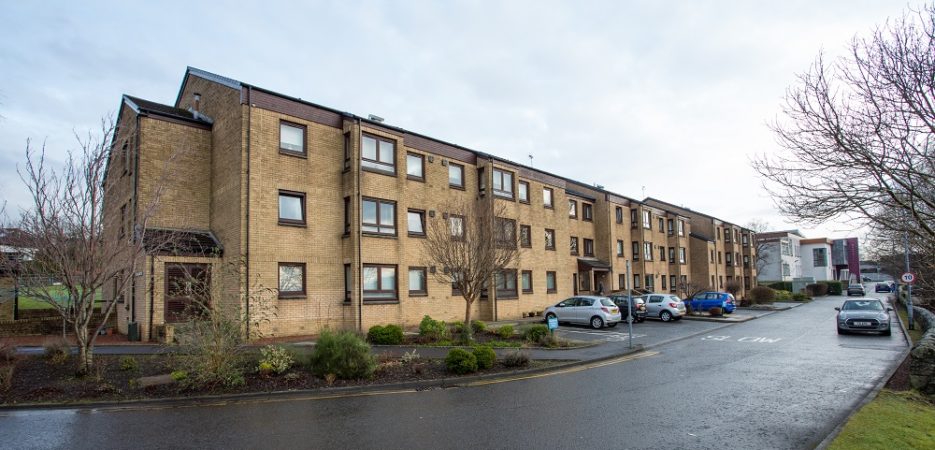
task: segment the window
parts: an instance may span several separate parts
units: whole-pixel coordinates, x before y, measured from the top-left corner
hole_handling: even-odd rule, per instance
[[[741,239],[742,237],[742,245],[744,246],[748,246],[749,244],[749,238],[748,234],[742,234]]]
[[[618,289],[626,289],[626,275],[624,274],[618,274]]]
[[[637,219],[638,213],[636,209],[630,209],[630,214],[631,228],[636,228],[637,226]]]
[[[305,126],[285,121],[280,121],[280,153],[297,156],[306,156],[306,142],[305,135],[307,130]]]
[[[531,246],[531,227],[528,225],[520,225],[520,246],[530,248]]]
[[[718,276],[718,288],[723,288],[723,276]]]
[[[674,263],[675,261],[675,248],[673,247],[669,247],[668,250],[668,258],[670,263]]]
[[[648,242],[644,242],[643,247],[643,256],[647,261],[651,261],[653,258],[652,243]]]
[[[546,283],[547,293],[556,293],[557,291],[556,272],[552,271],[546,271]]]
[[[496,294],[498,299],[517,298],[517,273],[515,269],[507,269],[509,270],[504,270],[495,274],[495,282]]]
[[[464,189],[464,166],[457,164],[449,162],[448,164],[449,180],[449,186],[455,188]]]
[[[623,222],[623,211],[622,207],[617,206],[615,209],[616,223],[618,224],[622,224]]]
[[[624,257],[624,242],[621,240],[617,240],[616,245],[616,252],[618,257]]]
[[[493,183],[492,181],[494,195],[500,197],[512,199],[514,198],[513,182],[513,173],[511,172],[500,170],[495,168],[493,171]]]
[[[518,200],[523,203],[529,203],[529,183],[525,181],[518,181]]]
[[[640,274],[633,274],[633,288],[638,290],[641,286],[641,278]]]
[[[305,193],[279,190],[279,225],[294,225],[303,226],[306,224]]]
[[[586,203],[582,203],[582,208],[583,220],[588,221],[592,221],[593,219],[593,206],[590,204]]]
[[[278,283],[279,291],[278,298],[304,298],[306,294],[306,280],[305,271],[306,267],[305,263],[279,263],[278,269],[279,273]]]
[[[448,220],[450,233],[452,238],[458,240],[463,239],[465,235],[464,222],[464,217],[456,215],[450,215]]]
[[[665,247],[661,246],[659,248],[660,261],[666,262],[666,251]]]
[[[674,275],[670,275],[669,278],[669,282],[671,292],[676,290],[676,276]]]
[[[645,288],[649,290],[653,290],[654,286],[654,276],[649,274],[645,275]]]
[[[420,181],[424,181],[424,156],[419,154],[407,153],[407,178]]]
[[[119,238],[121,239],[125,238],[126,234],[127,213],[126,212],[127,208],[127,204],[123,204],[120,209],[120,219]]]
[[[782,276],[790,276],[791,271],[790,266],[788,263],[782,263]]]
[[[487,178],[485,175],[485,168],[480,166],[477,170],[478,187],[478,191],[481,196],[485,195],[487,186]]]
[[[350,197],[344,197],[344,235],[346,236],[350,234],[351,225],[350,208]]]
[[[635,261],[639,261],[640,257],[639,242],[635,241],[632,242],[632,246],[633,260]]]
[[[554,191],[550,188],[543,188],[543,203],[545,208],[553,208],[553,197]]]
[[[647,229],[651,229],[651,216],[649,211],[643,211],[642,214],[642,223],[644,228]]]
[[[122,145],[123,167],[123,175],[129,174],[131,170],[131,154],[129,146],[129,142],[125,140]]]
[[[709,263],[713,263],[715,259],[715,252],[712,248],[710,251],[710,254]]]
[[[570,236],[570,254],[573,255],[578,255],[579,251],[578,250],[578,238],[574,236]]]
[[[686,262],[686,250],[684,247],[680,247],[679,250],[679,263],[681,264],[685,264]]]
[[[687,275],[681,275],[679,279],[682,286],[687,286],[688,282],[687,279]]]
[[[372,301],[391,300],[397,300],[397,287],[396,266],[392,265],[381,265],[365,264],[363,267],[363,299]]]
[[[383,200],[363,198],[362,203],[362,232],[369,233],[387,235],[396,235],[396,219],[395,202]]]
[[[580,272],[579,275],[581,290],[586,291],[590,291],[591,287],[591,281],[589,272]]]
[[[427,285],[426,287],[427,272],[425,267],[409,267],[408,278],[408,282],[409,296],[427,296]]]
[[[425,237],[425,212],[422,210],[409,209],[407,213],[408,234],[411,236],[416,236]]]
[[[665,275],[661,276],[661,288],[662,290],[666,290],[667,288],[667,279]]]
[[[345,292],[345,302],[349,302],[351,301],[353,286],[353,279],[351,265],[349,264],[344,264],[344,270]]]
[[[496,217],[495,220],[495,242],[497,246],[507,248],[516,248],[516,224],[515,220],[511,219]]]
[[[724,233],[725,238],[725,242],[732,242],[732,234],[730,229],[725,228]]]
[[[584,255],[593,257],[594,255],[594,241],[591,239],[584,238],[586,239],[583,239],[584,251]]]
[[[545,250],[555,250],[555,231],[552,229],[545,229],[544,240],[545,238]]]
[[[672,235],[674,234],[674,220],[672,219],[668,219],[667,222],[667,234],[671,236]]]
[[[750,283],[750,279],[748,276],[744,276],[743,279],[743,285],[745,289],[751,288]]]
[[[717,254],[717,263],[720,264],[722,263],[722,252],[718,251]]]
[[[725,255],[725,259],[727,267],[728,266],[732,266],[733,264],[733,257],[732,253],[728,252]]]
[[[350,169],[351,163],[351,132],[345,132],[343,136],[344,136],[344,170],[346,171]]]
[[[677,223],[677,234],[680,236],[684,236],[684,221],[682,220],[678,220]]]
[[[745,255],[743,257],[743,267],[749,267],[749,256]]]
[[[717,240],[721,240],[721,230],[720,228],[716,228],[716,236]]]
[[[361,164],[363,168],[394,174],[395,174],[395,143],[388,139],[365,134],[362,137],[362,160]]]
[[[452,295],[461,295],[462,292],[459,285],[462,278],[460,272],[456,271],[451,271],[451,277],[452,281],[451,283]]]
[[[523,294],[528,294],[533,293],[532,271],[526,270],[521,271],[521,286]]]
[[[661,234],[662,233],[665,231],[664,227],[665,229],[664,223],[665,225],[665,219],[661,217],[659,218],[658,219],[658,230]]]
[[[568,200],[569,210],[568,215],[569,213],[569,218],[577,218],[577,201],[573,200]]]
[[[825,248],[817,248],[813,250],[813,263],[814,267],[827,267],[827,253]]]

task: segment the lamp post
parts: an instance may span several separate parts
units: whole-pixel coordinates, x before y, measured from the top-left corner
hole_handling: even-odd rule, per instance
[[[912,283],[906,283],[907,289],[906,303],[907,307],[908,329],[913,331],[914,325],[912,299]],[[904,232],[905,262],[905,269],[906,273],[910,273],[909,244],[909,235],[908,230]]]
[[[628,315],[627,319],[628,325],[628,345],[632,350],[632,321],[633,323],[632,304],[631,291],[629,286],[630,282],[630,262],[628,259],[626,262],[626,278],[627,300]]]

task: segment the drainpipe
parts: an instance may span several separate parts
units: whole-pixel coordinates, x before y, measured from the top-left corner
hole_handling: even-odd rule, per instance
[[[248,118],[246,137],[246,194],[245,217],[246,221],[245,228],[245,238],[244,249],[241,251],[244,256],[244,274],[245,278],[244,282],[245,314],[246,320],[245,329],[247,341],[250,339],[250,295],[249,291],[250,277],[249,255],[250,231],[250,203],[251,151],[252,108],[252,86],[247,85],[247,120]]]
[[[135,240],[136,236],[136,227],[138,208],[138,193],[139,175],[140,143],[142,136],[140,125],[141,121],[139,113],[136,117],[136,128],[135,132],[137,137],[134,141],[134,162],[133,185],[133,229],[130,234]],[[130,275],[134,283],[131,289],[131,321],[137,323],[136,314],[135,280],[136,274],[135,270]],[[145,234],[145,230],[141,230],[140,238]],[[135,269],[135,257],[134,262],[131,266]]]
[[[154,318],[155,282],[155,260],[154,255],[150,255],[150,290],[149,313],[148,336],[148,340],[152,341],[153,323]]]
[[[356,288],[358,296],[358,331],[363,332],[363,327],[362,321],[363,309],[362,266],[362,230],[360,224],[355,224],[357,237],[357,281]],[[356,210],[358,217],[358,222],[360,222],[360,215],[362,210],[361,179],[362,174],[360,156],[360,150],[362,143],[362,131],[360,117],[355,117],[358,134],[358,144],[354,159],[357,165],[356,178]],[[399,272],[397,269],[397,287],[399,282]]]

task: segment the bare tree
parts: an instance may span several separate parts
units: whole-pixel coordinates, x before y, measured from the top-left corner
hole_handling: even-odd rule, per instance
[[[68,152],[65,162],[60,166],[47,159],[45,144],[38,150],[27,140],[26,162],[19,172],[31,197],[32,205],[23,212],[17,227],[21,232],[21,247],[28,249],[29,261],[18,268],[21,292],[46,302],[59,313],[74,333],[78,349],[77,374],[86,375],[93,367],[93,350],[96,339],[115,309],[116,301],[101,302],[100,297],[105,283],[112,283],[116,291],[122,292],[140,269],[145,252],[167,244],[171,237],[163,235],[164,242],[155,242],[145,236],[147,222],[154,212],[163,188],[157,187],[149,205],[140,205],[140,211],[131,229],[120,228],[122,236],[105,236],[105,228],[116,229],[130,223],[113,213],[105,214],[105,199],[115,183],[105,182],[110,151],[115,141],[116,126],[112,120],[104,119],[97,133],[90,132],[85,136],[76,135],[80,150]],[[123,128],[120,136],[132,135],[134,130]],[[99,305],[101,319],[94,322],[95,310]]]
[[[759,239],[756,235],[769,231],[770,227],[769,223],[763,220],[753,219],[745,226],[756,233],[751,244],[755,253],[754,264],[757,274],[761,273],[766,266],[768,259],[768,244],[759,240]]]
[[[783,214],[797,221],[814,224],[840,217],[850,218],[880,230],[890,230],[928,241],[935,238],[935,120],[935,7],[929,4],[921,11],[912,11],[875,29],[869,38],[854,38],[846,56],[830,62],[821,54],[808,72],[799,76],[797,84],[788,91],[781,117],[772,127],[780,144],[789,152],[770,157],[763,155],[753,161],[754,168],[769,181],[766,186]]]
[[[518,255],[516,221],[505,217],[505,208],[500,204],[495,205],[491,199],[481,199],[473,204],[463,203],[452,203],[446,206],[441,219],[437,218],[428,222],[426,239],[423,249],[423,259],[426,265],[440,267],[433,275],[437,281],[450,284],[455,291],[459,292],[465,301],[464,335],[467,340],[471,339],[471,321],[472,307],[488,287],[496,288],[497,281],[507,282],[503,271],[515,265]]]

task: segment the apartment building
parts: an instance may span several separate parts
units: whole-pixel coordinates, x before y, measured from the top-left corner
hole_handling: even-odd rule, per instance
[[[830,239],[826,238],[806,238],[797,230],[787,230],[761,233],[757,234],[757,241],[763,255],[762,268],[759,279],[761,282],[776,281],[791,281],[795,278],[806,277],[813,278],[817,281],[831,280],[856,281],[860,279],[861,269],[859,257],[859,244],[857,238]]]
[[[800,252],[801,258],[802,273],[803,277],[812,278],[817,281],[827,281],[835,279],[834,268],[831,261],[832,249],[832,240],[825,238],[816,238],[814,239],[803,239],[799,241],[801,248]]]
[[[736,295],[742,299],[749,290],[756,286],[757,275],[756,270],[756,248],[753,244],[756,235],[752,230],[691,209],[650,197],[643,200],[646,204],[665,209],[679,215],[687,220],[691,229],[688,241],[689,254],[691,255],[690,274],[689,278],[694,280],[695,289],[706,288],[723,291],[731,282],[740,285]]]
[[[496,277],[486,295],[474,304],[473,317],[485,320],[516,318],[578,293],[610,292],[628,287],[673,291],[691,281],[690,217],[576,181],[356,115],[329,108],[198,69],[188,67],[173,106],[124,95],[107,174],[106,235],[111,239],[174,237],[172,247],[153,246],[125,290],[105,289],[105,299],[117,301],[118,328],[123,334],[133,329],[144,341],[155,337],[163,325],[178,322],[195,299],[186,280],[201,279],[211,288],[197,298],[219,307],[237,307],[267,335],[314,334],[325,328],[365,330],[374,324],[416,325],[425,314],[443,320],[459,320],[464,315],[464,300],[439,276],[446,269],[427,262],[421,250],[432,220],[456,227],[459,214],[475,214],[483,201],[503,207],[497,224],[516,230],[519,248],[518,264]]]
[[[763,256],[759,277],[759,281],[791,281],[795,278],[803,277],[801,258],[801,242],[805,237],[797,230],[785,230],[759,233],[756,238]]]

